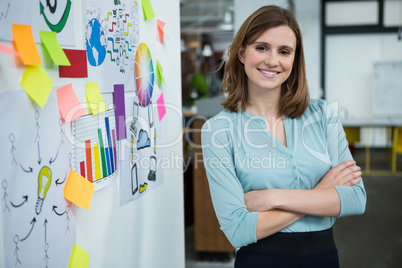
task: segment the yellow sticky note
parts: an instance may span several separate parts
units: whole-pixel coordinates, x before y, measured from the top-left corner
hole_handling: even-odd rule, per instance
[[[42,64],[37,47],[32,33],[32,29],[30,25],[12,24],[12,28],[15,45],[17,50],[20,55],[22,62],[26,65],[40,65]]]
[[[90,182],[80,175],[71,169],[70,170],[64,189],[64,197],[71,202],[80,207],[84,209],[89,209],[90,203],[95,189],[95,185]]]
[[[60,45],[57,39],[56,34],[55,32],[44,31],[40,31],[40,37],[50,56],[55,64],[61,66],[71,66],[71,65],[68,59]]]
[[[53,86],[53,82],[41,66],[34,65],[32,66],[27,66],[22,76],[20,83],[23,88],[29,96],[32,99],[43,109],[48,98]]]
[[[86,83],[85,89],[87,102],[88,102],[90,113],[95,114],[97,114],[106,111],[106,105],[100,92],[97,81],[94,82]]]
[[[150,0],[142,0],[142,7],[145,19],[146,21],[150,20],[155,17],[155,15],[152,6],[150,2]]]
[[[159,88],[161,88],[162,80],[165,85],[166,85],[166,83],[164,79],[163,73],[163,69],[158,60],[156,64],[157,70],[157,83]]]
[[[70,257],[68,268],[87,268],[89,264],[89,254],[84,250],[78,246],[74,243]]]

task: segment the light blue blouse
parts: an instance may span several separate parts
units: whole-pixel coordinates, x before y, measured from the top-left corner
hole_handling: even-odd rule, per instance
[[[300,119],[283,118],[286,135],[287,147],[280,142],[268,131],[263,117],[252,115],[247,112],[237,113],[225,110],[210,119],[203,125],[201,134],[203,150],[203,157],[210,188],[214,208],[222,230],[234,247],[240,247],[256,242],[256,228],[258,212],[248,212],[244,202],[244,193],[254,190],[269,189],[312,189],[324,176],[329,170],[344,161],[353,159],[349,149],[343,128],[333,107],[324,100],[311,99],[310,104]],[[335,187],[339,195],[341,210],[339,217],[362,214],[365,210],[366,200],[366,195],[363,183],[361,180],[356,186],[339,186]],[[280,232],[304,232],[324,230],[329,228],[336,222],[334,217],[305,216]]]

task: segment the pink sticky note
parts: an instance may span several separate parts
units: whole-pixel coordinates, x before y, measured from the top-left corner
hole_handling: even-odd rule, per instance
[[[165,23],[162,21],[158,19],[157,20],[157,25],[158,35],[160,43],[164,44],[163,43],[164,27]]]
[[[57,89],[56,94],[57,92],[58,105],[60,114],[62,118],[65,122],[69,122],[73,121],[82,116],[88,114],[87,110],[82,106],[77,97],[74,91],[71,83],[64,86],[62,87]]]
[[[164,31],[165,22],[161,21],[162,20],[157,19],[157,25],[158,37],[159,41],[163,44],[163,38],[165,35],[168,40],[169,40],[169,39],[165,32]]]
[[[160,122],[166,113],[166,109],[163,96],[163,93],[161,93],[161,94],[157,101],[158,112],[159,118],[159,120]]]
[[[5,53],[17,56],[20,54],[14,50],[9,48],[2,44],[0,44],[0,51],[1,53]]]

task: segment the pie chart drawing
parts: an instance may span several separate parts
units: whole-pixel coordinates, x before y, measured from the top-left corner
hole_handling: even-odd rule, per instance
[[[137,94],[138,96],[140,105],[143,107],[147,107],[151,101],[153,91],[154,83],[154,71],[153,64],[150,51],[145,43],[141,43],[138,47],[135,57],[135,63],[136,85]]]

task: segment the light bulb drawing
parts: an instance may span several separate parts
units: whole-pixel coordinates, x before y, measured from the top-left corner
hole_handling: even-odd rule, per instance
[[[49,188],[51,184],[52,177],[52,173],[49,167],[45,166],[41,169],[41,170],[38,177],[38,198],[36,204],[35,210],[37,215],[39,215],[42,209],[43,204],[44,200],[45,199]]]

